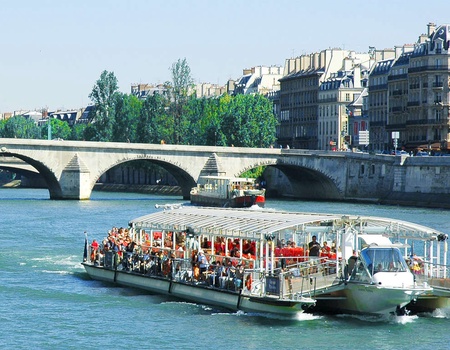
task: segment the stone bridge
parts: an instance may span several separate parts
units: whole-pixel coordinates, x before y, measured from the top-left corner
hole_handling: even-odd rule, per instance
[[[309,150],[199,146],[119,143],[17,139],[0,139],[0,156],[17,158],[32,166],[44,179],[49,190],[51,199],[89,199],[94,186],[102,174],[117,165],[138,160],[152,162],[164,168],[173,175],[182,189],[183,197],[188,200],[190,190],[196,183],[200,174],[217,174],[229,176],[238,176],[247,170],[262,166],[267,166],[264,176],[268,186],[268,192],[296,198],[320,200],[359,200],[382,201],[393,196],[402,197],[404,193],[432,194],[439,198],[450,193],[448,175],[450,168],[450,157],[397,157],[345,152],[313,151]],[[411,178],[416,183],[409,183]]]

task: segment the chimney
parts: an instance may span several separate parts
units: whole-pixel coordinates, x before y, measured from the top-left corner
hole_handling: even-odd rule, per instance
[[[354,88],[361,88],[361,70],[360,65],[355,65],[353,72],[354,76],[353,80],[354,85]]]
[[[436,28],[436,24],[431,22],[427,25],[428,30],[427,33],[428,37],[430,37],[434,32]]]

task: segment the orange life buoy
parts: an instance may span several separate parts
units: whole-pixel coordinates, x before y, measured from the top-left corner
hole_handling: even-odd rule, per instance
[[[246,284],[245,282],[247,290],[251,290],[252,281],[252,277],[250,273],[248,276],[247,274],[246,280]]]

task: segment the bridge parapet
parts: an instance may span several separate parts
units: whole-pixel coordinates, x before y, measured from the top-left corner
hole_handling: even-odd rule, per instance
[[[280,195],[298,198],[334,200],[368,200],[380,202],[394,200],[413,202],[418,199],[422,200],[428,196],[450,204],[450,157],[403,157],[345,152],[338,152],[295,149],[264,149],[250,148],[117,143],[7,139],[0,139],[0,156],[15,157],[24,161],[38,171],[46,181],[52,199],[88,199],[98,178],[114,166],[137,160],[148,161],[162,166],[173,175],[182,189],[183,197],[187,199],[191,188],[195,185],[202,170],[207,169],[212,156],[216,160],[217,171],[228,176],[239,176],[247,170],[262,166],[268,166],[264,176],[270,190],[275,191]]]

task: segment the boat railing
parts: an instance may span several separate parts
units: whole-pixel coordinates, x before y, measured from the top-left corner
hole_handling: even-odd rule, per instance
[[[338,283],[340,279],[337,277],[336,262],[327,260],[313,263],[309,260],[303,260],[287,265],[286,268],[277,268],[272,271],[267,271],[263,269],[246,269],[244,273],[247,277],[245,283],[246,287],[243,291],[243,293],[260,297],[277,297],[281,299],[292,300],[297,300],[303,297],[313,297],[319,291],[330,287]],[[246,284],[250,275],[251,287]]]
[[[410,262],[409,266],[411,271],[415,276],[417,281],[423,282],[427,282],[432,279],[448,279],[450,275],[450,266],[448,265],[441,264],[428,261],[418,260],[420,261],[413,261],[413,263]]]
[[[313,261],[305,257],[294,257],[286,258],[291,263],[283,268],[279,267],[273,269],[263,266],[253,266],[258,262],[252,259],[226,257],[218,255],[206,255],[209,259],[205,271],[201,272],[198,265],[192,262],[192,258],[184,258],[184,251],[178,251],[167,248],[154,247],[145,252],[139,251],[135,253],[108,251],[103,254],[97,254],[89,263],[108,269],[168,279],[182,283],[191,283],[203,285],[209,288],[223,289],[234,292],[241,292],[248,295],[262,297],[273,297],[290,300],[294,300],[304,297],[310,297],[316,294],[318,290],[329,287],[336,281],[337,267],[336,260],[318,259]],[[228,266],[227,272],[217,273],[218,266],[222,266],[224,272]],[[241,272],[237,271],[241,265],[243,268]]]

